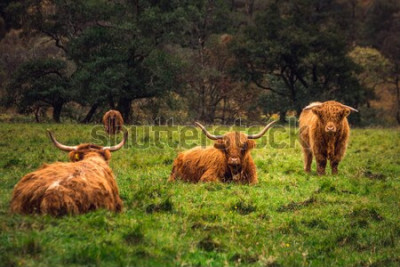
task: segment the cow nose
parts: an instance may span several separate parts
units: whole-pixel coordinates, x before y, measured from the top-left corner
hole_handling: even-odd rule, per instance
[[[326,129],[326,131],[331,132],[335,132],[335,127],[333,126],[327,126]]]
[[[230,157],[228,163],[231,165],[239,165],[240,163],[240,158],[238,157]]]

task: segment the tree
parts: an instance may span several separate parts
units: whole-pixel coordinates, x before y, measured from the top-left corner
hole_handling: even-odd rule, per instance
[[[386,82],[389,76],[392,67],[390,62],[377,50],[369,47],[364,47],[356,46],[349,54],[350,58],[357,64],[361,67],[361,71],[357,75],[358,79],[361,84],[366,90],[366,94],[369,96],[368,99],[373,99],[375,96],[375,89]],[[367,104],[369,107],[369,103],[367,100]]]
[[[164,21],[168,18],[167,13],[170,9],[166,3],[153,4],[149,1],[140,1],[132,4],[122,2],[122,5],[114,4],[110,6],[109,11],[112,12],[107,20],[88,27],[77,37],[70,40],[68,53],[77,65],[77,71],[74,75],[74,80],[80,87],[83,92],[90,92],[83,100],[92,105],[89,115],[99,105],[108,104],[110,108],[118,109],[123,115],[125,120],[129,122],[131,115],[131,104],[134,99],[149,98],[159,96],[168,91],[179,87],[176,77],[179,70],[179,64],[165,48],[164,35],[169,32]],[[84,119],[89,122],[89,116]]]
[[[384,56],[390,60],[392,66],[389,75],[385,81],[393,86],[392,92],[396,101],[396,105],[395,118],[400,125],[400,3],[395,0],[386,0],[384,1],[374,1],[368,11],[368,16],[365,23],[365,39],[374,47],[380,50]]]
[[[201,53],[193,49],[188,53],[185,71],[183,79],[187,86],[187,90],[183,93],[188,99],[190,109],[196,119],[211,123],[216,119],[218,106],[223,102],[222,113],[220,119],[224,122],[226,115],[226,105],[233,97],[236,85],[230,80],[229,70],[233,63],[234,59],[227,46],[232,37],[226,34],[221,36],[217,35],[209,38]]]
[[[255,84],[260,88],[269,92],[273,95],[281,114],[282,121],[287,110],[296,110],[298,115],[302,108],[311,101],[335,99],[357,107],[365,101],[364,92],[353,74],[357,67],[347,56],[347,45],[340,31],[329,18],[329,8],[320,8],[318,1],[309,1],[281,1],[270,4],[267,9],[256,16],[254,24],[247,27],[243,35],[234,46],[234,51],[239,61],[238,70],[239,77]]]
[[[105,1],[92,1],[88,2],[72,1],[46,1],[24,0],[25,1],[11,2],[6,8],[8,17],[14,18],[16,26],[22,28],[21,36],[24,36],[26,40],[41,40],[40,51],[45,43],[47,48],[53,41],[53,50],[58,49],[58,51],[52,51],[46,54],[41,52],[38,56],[38,48],[33,49],[35,56],[28,59],[31,65],[41,66],[46,57],[52,57],[64,61],[69,55],[69,42],[81,34],[83,30],[99,21],[107,19],[109,7]],[[73,93],[74,99],[69,100],[82,100],[78,93]],[[68,88],[71,92],[77,89],[77,87]],[[68,65],[76,66],[75,62],[70,62]],[[69,85],[76,85],[72,80]],[[31,60],[40,59],[36,63]],[[15,79],[21,79],[21,76]]]
[[[390,76],[385,80],[393,86],[393,92],[395,96],[396,102],[396,119],[399,125],[400,123],[400,35],[400,12],[397,12],[396,19],[393,23],[391,30],[392,34],[385,38],[382,50],[385,55],[391,59],[392,67],[390,70]]]
[[[29,61],[21,65],[10,84],[8,88],[9,103],[16,104],[20,112],[29,113],[33,112],[37,115],[41,108],[53,107],[53,118],[55,122],[60,122],[61,111],[64,104],[71,100],[73,97],[73,93],[69,89],[69,79],[66,73],[66,63],[63,61],[55,59],[44,59],[38,60]]]
[[[27,32],[46,35],[53,40],[55,45],[62,50],[67,58],[73,61],[76,70],[71,77],[73,87],[81,92],[75,100],[81,104],[92,106],[83,122],[90,121],[98,106],[107,104],[112,108],[119,109],[128,123],[130,118],[132,100],[137,99],[158,96],[162,93],[178,86],[175,80],[175,73],[179,67],[176,61],[166,51],[163,46],[165,45],[163,35],[168,34],[165,20],[169,19],[165,14],[170,11],[175,3],[147,1],[106,1],[102,0],[84,1],[72,1],[68,0],[56,1],[46,1],[26,0],[21,2],[25,9],[25,13],[20,17],[24,28]]]
[[[18,1],[8,0],[2,0],[0,3],[0,40],[2,39],[11,28],[17,29],[21,27],[20,22],[20,18],[19,13],[24,13],[22,12],[23,8],[22,6]]]
[[[131,102],[136,99],[156,97],[179,86],[176,80],[179,64],[172,56],[145,37],[134,25],[115,24],[111,27],[93,27],[87,30],[79,37],[70,42],[71,50],[69,54],[77,63],[78,67],[74,77],[75,84],[79,87],[82,92],[86,92],[85,97],[81,99],[81,103],[88,103],[92,105],[92,110],[98,106],[107,103],[111,108],[120,110],[125,120],[129,122],[131,114]],[[90,120],[87,116],[86,121]]]
[[[229,76],[229,69],[232,64],[233,56],[227,48],[228,44],[233,37],[227,33],[232,29],[233,21],[226,1],[219,0],[217,1],[199,1],[187,3],[182,5],[175,14],[183,22],[173,28],[174,30],[181,39],[179,43],[182,47],[180,50],[181,58],[186,63],[185,73],[180,77],[184,84],[187,84],[186,89],[182,94],[188,99],[190,112],[196,119],[212,123],[216,117],[217,107],[222,102],[225,104],[228,100],[228,95],[232,92],[234,87]],[[224,111],[222,111],[222,120],[224,120]]]

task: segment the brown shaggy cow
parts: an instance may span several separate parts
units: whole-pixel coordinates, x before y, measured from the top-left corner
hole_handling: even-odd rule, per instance
[[[172,172],[168,181],[173,181],[177,179],[181,179],[185,181],[197,183],[198,181],[204,182],[217,181],[226,182],[233,181],[243,183],[254,184],[258,182],[255,165],[249,151],[255,147],[255,141],[250,139],[258,139],[277,121],[273,121],[266,126],[262,131],[254,135],[248,135],[237,132],[229,132],[222,136],[216,136],[209,133],[200,123],[196,122],[196,125],[199,126],[209,139],[215,140],[214,146],[204,148],[200,147],[196,147],[184,152],[180,153],[173,163]]]
[[[108,134],[112,135],[118,133],[122,130],[122,125],[123,127],[124,122],[123,118],[120,112],[116,110],[109,110],[109,111],[105,113],[102,120],[104,125],[105,130]]]
[[[320,175],[324,175],[327,162],[329,159],[333,175],[338,173],[338,165],[345,153],[347,145],[350,130],[347,118],[351,111],[359,112],[357,110],[351,107],[347,106],[335,101],[328,101],[323,103],[319,102],[312,103],[303,109],[299,119],[300,135],[300,142],[303,148],[304,160],[304,168],[305,172],[310,172],[313,155],[316,159],[317,165],[317,173]]]
[[[71,162],[68,163],[58,162],[50,164],[45,164],[39,169],[26,175],[18,182],[13,191],[10,208],[11,212],[26,214],[34,213],[47,214],[58,216],[69,214],[78,214],[101,208],[107,209],[111,211],[120,212],[123,204],[119,196],[118,188],[113,173],[108,164],[111,157],[111,152],[118,150],[123,146],[127,138],[127,132],[125,132],[123,140],[117,145],[110,147],[103,147],[91,144],[82,144],[78,146],[66,146],[58,142],[49,130],[50,137],[55,146],[64,151],[68,151]]]

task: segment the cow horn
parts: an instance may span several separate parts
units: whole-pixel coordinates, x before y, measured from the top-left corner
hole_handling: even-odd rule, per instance
[[[341,105],[342,107],[350,109],[350,110],[356,112],[360,112],[358,110],[349,106],[342,104]]]
[[[47,129],[47,131],[49,134],[51,140],[55,146],[61,150],[69,152],[70,151],[76,150],[77,148],[77,146],[67,146],[60,143],[56,140],[51,131]]]
[[[304,110],[308,110],[318,106],[320,106],[324,103],[319,102],[315,102],[310,104],[304,108],[302,109]]]
[[[205,127],[201,124],[199,122],[195,122],[196,125],[202,129],[202,130],[209,139],[214,140],[218,140],[223,138],[223,136],[219,136],[213,135],[207,131]]]
[[[118,144],[113,146],[103,147],[103,150],[109,150],[111,152],[117,151],[118,150],[123,147],[123,146],[126,142],[128,138],[128,131],[124,131],[124,133],[123,140]]]
[[[270,127],[277,122],[279,121],[277,120],[270,122],[269,124],[265,126],[263,130],[261,130],[258,134],[252,135],[248,135],[247,138],[250,139],[257,139],[263,136]]]

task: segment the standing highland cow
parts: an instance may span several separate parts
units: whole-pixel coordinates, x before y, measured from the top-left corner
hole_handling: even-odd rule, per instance
[[[122,202],[119,196],[118,188],[113,173],[108,164],[111,157],[111,152],[116,151],[122,147],[126,141],[127,137],[127,132],[125,132],[123,140],[117,145],[110,147],[103,147],[91,144],[82,144],[78,146],[67,146],[59,143],[49,130],[50,138],[56,147],[64,151],[69,152],[69,157],[72,162],[67,163],[59,162],[49,164],[45,164],[39,169],[26,175],[18,182],[13,191],[10,208],[11,212],[26,214],[34,213],[45,214],[56,216],[79,214],[102,208],[117,212],[122,210]]]
[[[109,111],[105,113],[102,120],[104,125],[105,131],[110,135],[112,135],[118,133],[122,130],[122,125],[123,127],[124,122],[123,118],[120,112],[116,110],[109,110]]]
[[[299,119],[300,135],[300,142],[303,148],[304,160],[304,168],[305,172],[310,172],[313,155],[316,159],[317,165],[317,173],[320,175],[324,175],[327,162],[329,159],[333,175],[338,173],[338,165],[345,153],[348,141],[350,130],[347,118],[351,111],[359,112],[357,110],[351,107],[347,106],[335,101],[328,101],[323,103],[319,102],[312,103],[303,109]]]
[[[276,121],[272,121],[262,131],[254,135],[248,135],[237,132],[229,132],[222,136],[211,135],[201,124],[196,122],[196,125],[199,126],[209,139],[215,140],[214,146],[205,148],[200,147],[196,147],[184,152],[180,153],[174,162],[172,172],[169,178],[169,182],[178,179],[195,183],[200,182],[210,182],[217,181],[226,182],[233,181],[241,183],[254,184],[258,182],[255,165],[249,151],[255,147],[255,141],[251,139],[257,139],[263,136],[266,132]]]

